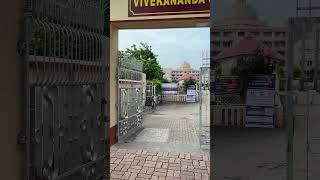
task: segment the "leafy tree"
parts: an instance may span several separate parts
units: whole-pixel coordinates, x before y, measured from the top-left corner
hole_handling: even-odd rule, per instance
[[[135,46],[137,45],[133,45],[129,48],[128,48],[124,51],[120,51],[119,54],[120,57],[126,56],[135,58],[143,63],[143,71],[146,75],[147,80],[158,80],[162,81],[163,77],[164,74],[160,65],[158,61],[157,60],[157,55],[152,51],[152,47],[149,45],[145,43],[140,43],[140,47]]]
[[[195,80],[194,80],[191,78],[184,81],[184,85],[185,93],[190,85],[195,85],[196,84]]]
[[[162,83],[170,83],[170,81],[168,79],[164,78],[162,79]]]
[[[248,83],[248,78],[250,75],[257,74],[264,74],[269,75],[267,74],[272,74],[275,69],[275,66],[270,63],[271,62],[267,60],[263,57],[264,56],[258,55],[251,59],[249,59],[241,58],[237,60],[237,66],[232,69],[232,74],[238,76],[240,79],[241,83],[241,87],[240,94],[244,97],[245,97]]]

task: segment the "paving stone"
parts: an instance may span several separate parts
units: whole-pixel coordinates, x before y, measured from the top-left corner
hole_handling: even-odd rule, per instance
[[[129,168],[128,171],[128,172],[139,173],[140,171],[141,170]]]
[[[196,180],[201,179],[201,174],[199,173],[195,173],[195,178]]]
[[[161,172],[166,173],[167,171],[167,169],[155,169],[155,172]]]
[[[139,173],[137,177],[145,178],[149,179],[153,176],[148,174],[143,173]]]
[[[174,177],[179,177],[180,179],[180,171],[174,171]]]
[[[153,175],[157,176],[161,177],[159,176],[165,177],[166,175],[166,173],[162,172],[154,172]]]
[[[152,180],[158,180],[158,176],[154,176],[154,174],[151,179]]]
[[[156,168],[161,168],[163,163],[161,162],[157,162],[156,164]]]
[[[119,164],[114,170],[121,170],[122,169],[124,165],[123,164]]]
[[[131,176],[130,174],[129,180],[135,180],[136,176],[137,178],[138,173],[131,173]]]
[[[171,177],[166,177],[166,180],[179,180],[181,178]]]
[[[174,170],[168,170],[167,173],[167,175],[165,176],[170,177],[174,177]]]
[[[122,175],[122,179],[129,179],[131,175],[131,172],[125,172],[123,176]]]

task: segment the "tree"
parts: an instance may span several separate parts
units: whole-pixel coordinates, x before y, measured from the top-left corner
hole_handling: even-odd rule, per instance
[[[145,43],[140,43],[140,47],[135,46],[137,45],[133,45],[129,48],[128,48],[124,51],[119,51],[119,57],[123,56],[132,57],[138,60],[143,63],[143,71],[146,75],[147,80],[154,80],[156,79],[162,81],[163,77],[164,74],[160,65],[158,61],[157,60],[157,55],[152,51],[152,47],[149,45]]]
[[[170,83],[170,81],[168,79],[164,78],[162,79],[162,83]]]
[[[190,85],[195,85],[196,84],[195,80],[194,80],[191,78],[184,81],[184,88],[186,92],[188,88]]]
[[[264,74],[268,75],[273,73],[275,69],[275,66],[271,64],[271,62],[267,60],[262,56],[258,55],[251,59],[241,58],[237,60],[237,66],[232,69],[232,74],[237,76],[240,78],[241,84],[241,88],[240,93],[243,97],[246,95],[246,91],[248,83],[248,78],[250,75],[257,74]]]

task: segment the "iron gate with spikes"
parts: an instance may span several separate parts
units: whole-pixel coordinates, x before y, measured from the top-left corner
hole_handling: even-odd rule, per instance
[[[89,180],[106,179],[105,160],[106,156],[105,135],[106,126],[105,109],[105,83],[109,64],[107,52],[108,44],[108,39],[105,33],[105,2],[98,0],[25,0],[25,28],[23,38],[20,43],[20,53],[23,58],[24,68],[24,80],[26,93],[25,98],[26,119],[25,123],[26,129],[25,136],[26,152],[26,180],[82,180]]]
[[[119,59],[118,72],[119,89],[118,100],[119,104],[118,107],[118,131],[117,133],[118,137],[118,141],[121,142],[141,128],[143,124],[143,114],[142,116],[144,106],[143,101],[144,103],[144,98],[143,71],[143,64],[132,58],[125,57]]]

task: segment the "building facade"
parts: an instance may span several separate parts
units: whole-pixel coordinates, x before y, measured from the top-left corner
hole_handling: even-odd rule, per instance
[[[181,64],[179,68],[174,70],[169,68],[164,68],[163,71],[165,73],[164,78],[165,78],[170,81],[179,81],[180,77],[181,77],[185,74],[193,74],[196,78],[197,82],[199,79],[200,71],[198,70],[192,69],[189,63],[185,62],[182,64]]]
[[[226,13],[222,22],[211,22],[214,24],[214,28],[211,28],[211,52],[214,59],[224,48],[228,48],[232,45],[233,41],[243,38],[245,34],[250,33],[254,37],[259,40],[263,41],[263,43],[284,56],[286,56],[286,43],[287,27],[277,27],[268,25],[264,22],[260,21],[254,8],[250,5],[244,0],[237,0],[229,9]]]

